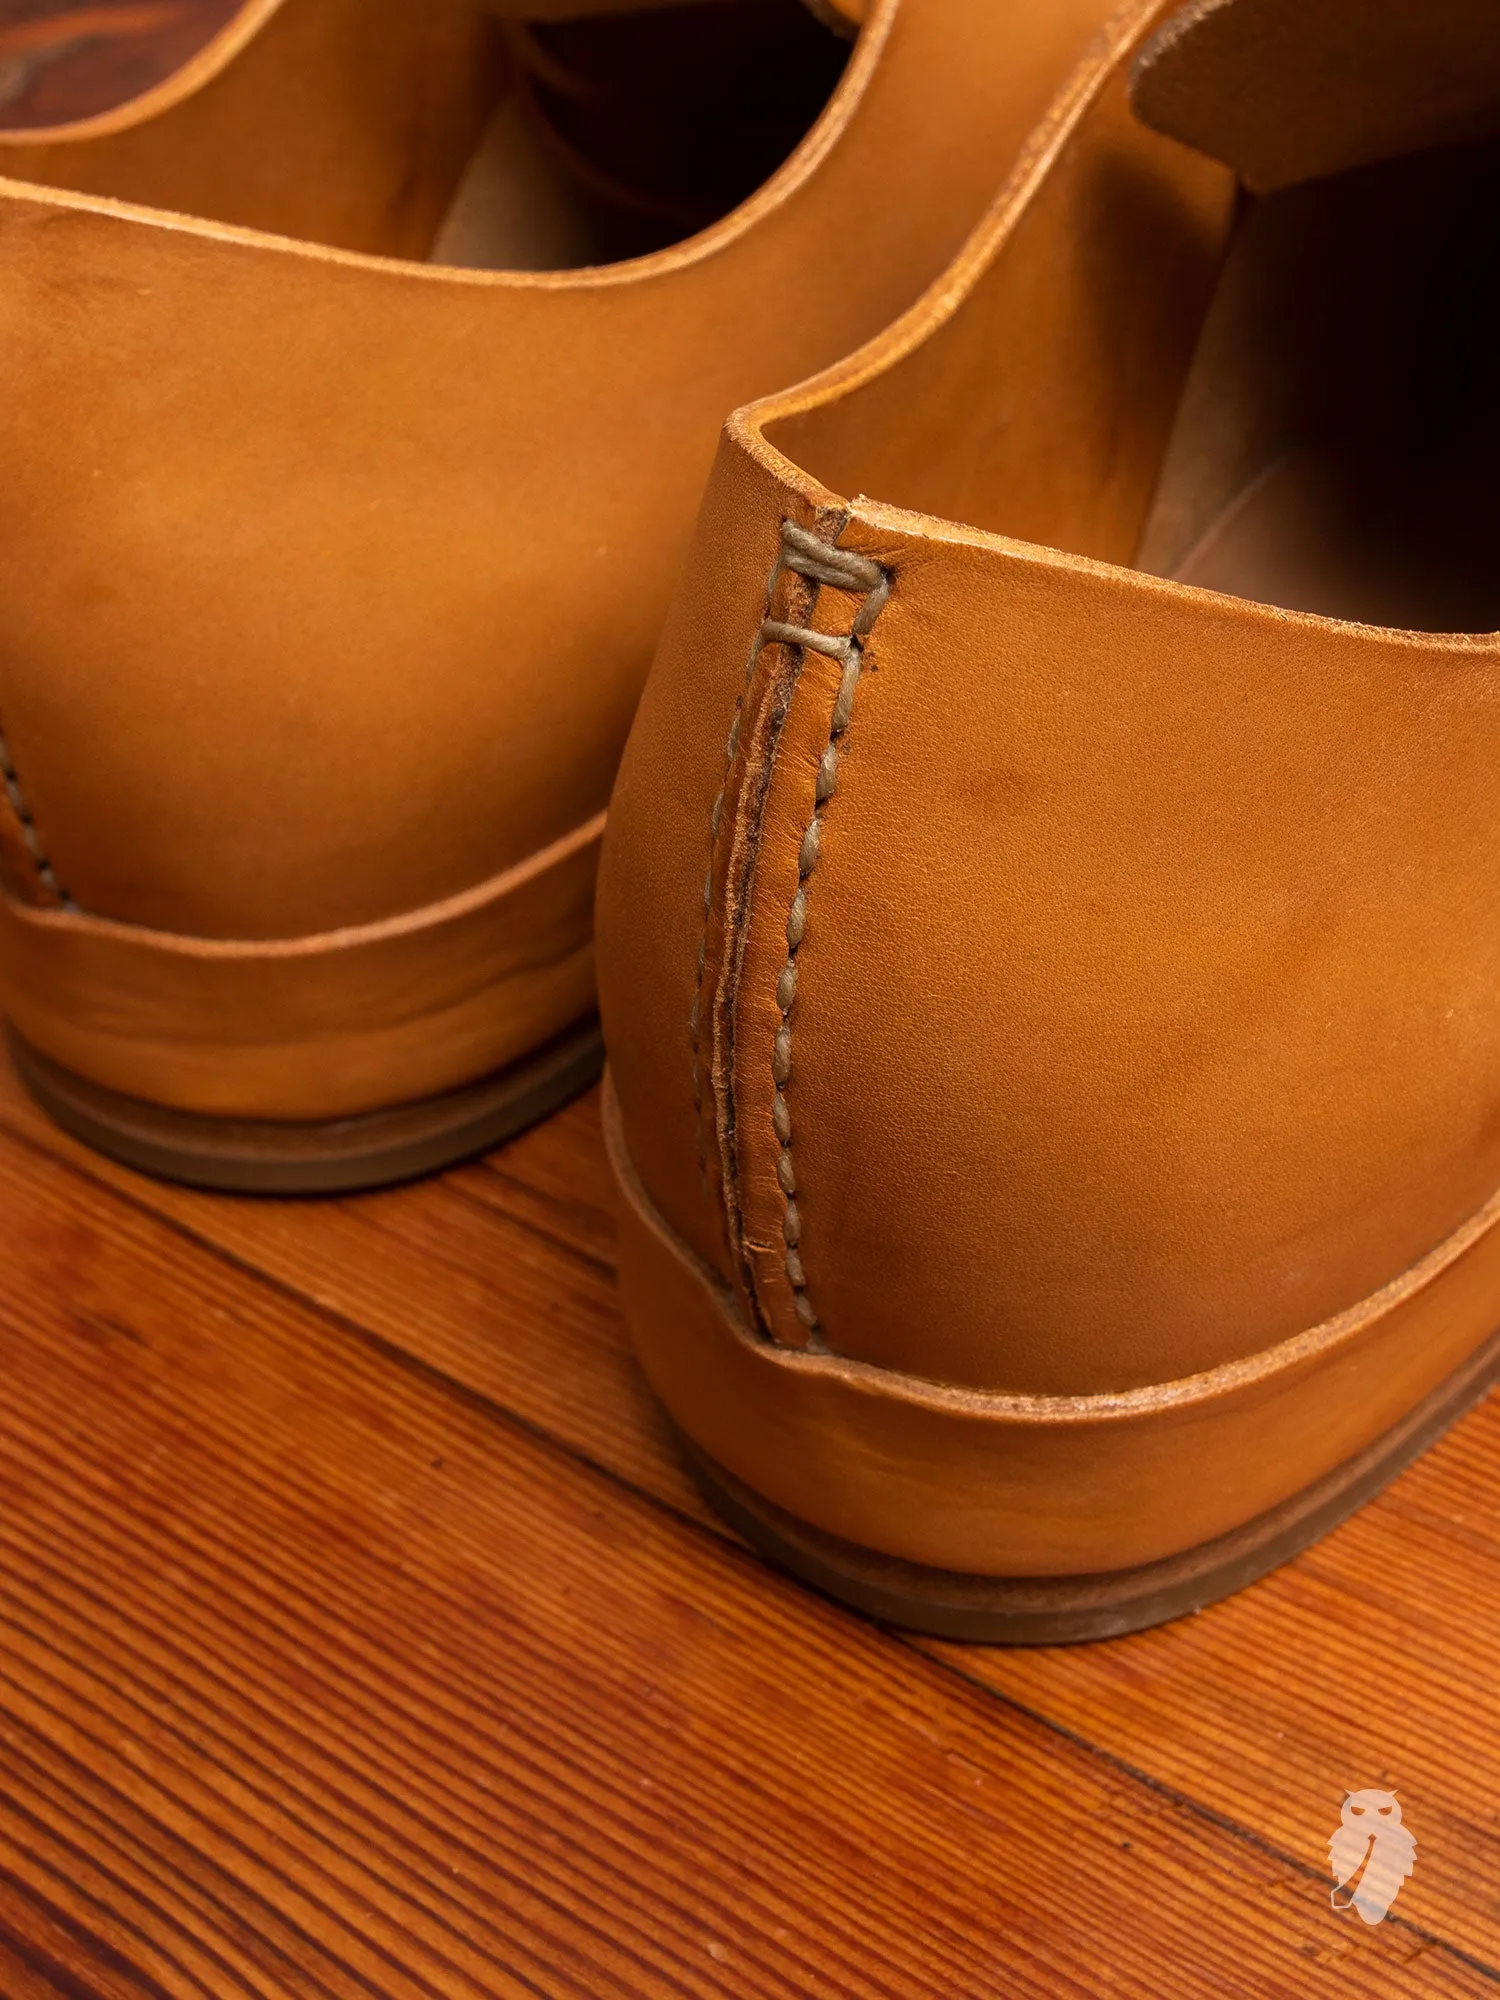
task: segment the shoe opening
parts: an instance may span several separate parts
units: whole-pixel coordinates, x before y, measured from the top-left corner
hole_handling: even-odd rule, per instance
[[[1187,382],[1137,562],[1142,569],[1287,608],[1410,630],[1483,632],[1500,628],[1500,524],[1490,495],[1500,446],[1500,147],[1488,144],[1418,154],[1248,199]]]
[[[1433,143],[1254,194],[1220,159],[1149,129],[1132,113],[1123,62],[1070,132],[1031,198],[992,219],[1000,239],[956,307],[889,364],[805,409],[766,421],[767,438],[836,490],[1297,611],[1405,629],[1482,633],[1500,628],[1500,520],[1488,496],[1500,441],[1500,142]],[[1416,108],[1401,130],[1441,137],[1441,120]],[[1199,9],[1219,23],[1239,0]],[[1318,135],[1307,127],[1298,143],[1315,158]],[[1484,123],[1465,101],[1466,129]],[[1382,129],[1370,114],[1358,136]]]
[[[0,172],[18,178],[325,244],[479,269],[538,270],[607,264],[662,249],[705,229],[742,202],[782,164],[818,117],[843,72],[854,30],[842,16],[799,0],[682,0],[621,10],[612,0],[577,0],[578,18],[526,21],[524,0],[148,0],[98,0],[89,9],[46,0],[0,0]]]
[[[469,168],[433,252],[436,261],[476,267],[545,269],[614,262],[660,250],[705,229],[749,197],[788,157],[823,110],[843,70],[851,44],[799,0],[692,0],[684,4],[565,21],[506,24],[510,85]]]

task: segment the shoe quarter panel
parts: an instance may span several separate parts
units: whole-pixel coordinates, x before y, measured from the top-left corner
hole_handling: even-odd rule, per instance
[[[823,1339],[834,1352],[958,1383],[1057,1395],[1114,1390],[1191,1375],[1297,1334],[1377,1291],[1477,1211],[1500,1183],[1500,824],[1496,810],[1496,647],[1303,620],[1036,551],[898,535],[857,509],[844,543],[879,556],[894,572],[826,818],[794,999],[798,1255]],[[762,973],[761,1040],[774,1038],[771,981]]]
[[[361,251],[425,257],[468,157],[501,90],[501,60],[496,26],[483,8],[466,3],[414,8],[405,0],[284,0],[275,9],[240,9],[269,16],[239,45],[248,23],[238,18],[176,76],[144,98],[91,121],[75,136],[45,143],[40,132],[0,134],[0,174]]]

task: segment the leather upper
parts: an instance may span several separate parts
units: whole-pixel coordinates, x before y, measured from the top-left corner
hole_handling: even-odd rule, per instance
[[[1196,0],[1171,18],[1139,53],[1133,83],[1133,104],[1146,122],[1227,162],[1254,190],[1271,190],[1430,147],[1500,137],[1500,39],[1489,0],[1358,0]]]
[[[0,131],[0,176],[376,254],[423,257],[495,99],[501,57],[496,27],[484,10],[463,0],[440,0],[420,9],[392,0],[247,0],[194,57],[146,93],[88,119],[60,127]]]
[[[724,411],[849,349],[899,310],[950,255],[1102,8],[1099,0],[1067,0],[1042,21],[1020,0],[957,0],[939,9],[888,0],[875,11],[828,113],[773,184],[702,237],[626,266],[541,273],[460,271],[414,263],[478,124],[479,25],[466,9],[369,0],[290,0],[195,94],[150,121],[56,151],[0,142],[0,160],[67,186],[0,185],[0,348],[6,356],[0,582],[9,610],[0,655],[0,726],[30,829],[62,894],[83,913],[205,938],[290,938],[379,920],[469,889],[587,823],[604,804]],[[21,864],[10,871],[11,893],[46,901],[46,883]]]
[[[1068,1399],[1181,1381],[1297,1338],[1378,1292],[1484,1208],[1500,1182],[1500,913],[1494,636],[1394,629],[1276,608],[1136,569],[1197,341],[1238,212],[1230,175],[1130,116],[1129,65],[1163,10],[1136,7],[1076,79],[944,283],[882,338],[805,388],[741,412],[730,424],[615,794],[600,887],[600,985],[625,1146],[665,1223],[736,1293],[745,1323],[767,1341],[972,1389]]]

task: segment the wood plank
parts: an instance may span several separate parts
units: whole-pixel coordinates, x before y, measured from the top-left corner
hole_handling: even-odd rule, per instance
[[[1499,1961],[1494,1752],[1479,1726],[1494,1679],[1497,1537],[1484,1505],[1500,1460],[1500,1412],[1492,1406],[1471,1419],[1371,1510],[1279,1576],[1202,1617],[1111,1646],[1027,1653],[932,1647],[933,1656],[1239,1826],[1318,1876],[1345,1787],[1396,1783],[1419,1841],[1417,1873],[1403,1894],[1402,1915],[1489,1963]],[[607,1190],[593,1101],[585,1101],[483,1166],[422,1187],[347,1203],[303,1204],[214,1200],[140,1181],[71,1147],[8,1083],[0,1086],[0,1124],[46,1146],[296,1292],[323,1305],[677,1510],[694,1508],[630,1362],[608,1276]],[[1337,1950],[1344,1929],[1321,1940]]]
[[[1500,1953],[1500,1756],[1490,1720],[1500,1676],[1500,1402],[1492,1398],[1404,1475],[1382,1498],[1287,1569],[1208,1613],[1105,1647],[1030,1654],[938,1648],[981,1680],[1069,1729],[1102,1738],[1126,1760],[1222,1811],[1310,1865],[1321,1863],[1345,1788],[1398,1789],[1405,1821],[1417,1838],[1417,1867],[1400,1905],[1411,1919],[1489,1959]]]
[[[685,1512],[709,1517],[670,1449],[658,1411],[628,1351],[613,1275],[614,1236],[596,1090],[486,1162],[414,1186],[348,1199],[295,1202],[207,1196],[138,1177],[67,1139],[28,1098],[7,1062],[0,1058],[0,1127],[29,1138],[307,1298],[403,1350]]]
[[[7,1277],[0,1313],[5,1392],[0,1411],[0,1944],[33,1992],[91,1996],[834,1995],[1147,1994],[1395,1992],[1481,1993],[1492,1976],[1402,1927],[1359,1933],[1330,1922],[1321,1884],[889,1639],[771,1577],[752,1561],[78,1179],[57,1161],[0,1140],[0,1199]]]

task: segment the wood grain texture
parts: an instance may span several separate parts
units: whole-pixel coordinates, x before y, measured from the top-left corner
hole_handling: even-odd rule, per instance
[[[1021,1654],[915,1644],[877,1631],[767,1572],[701,1514],[628,1358],[611,1284],[612,1243],[594,1100],[445,1181],[354,1201],[272,1204],[188,1195],[117,1171],[57,1135],[5,1077],[0,1106],[0,1993],[5,1996],[582,1995],[1470,1994],[1500,1985],[1492,1730],[1500,1546],[1487,1489],[1500,1453],[1495,1416],[1481,1411],[1362,1517],[1278,1577],[1202,1617],[1108,1647]],[[1345,1785],[1399,1784],[1419,1859],[1395,1918],[1374,1931],[1328,1912],[1322,1859]]]
[[[99,115],[155,86],[190,59],[237,12],[242,0],[0,0],[0,129],[34,129]]]

